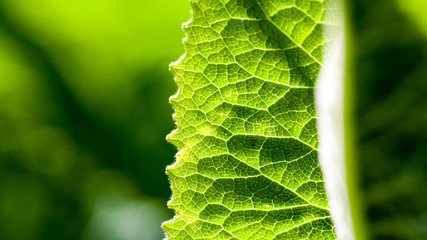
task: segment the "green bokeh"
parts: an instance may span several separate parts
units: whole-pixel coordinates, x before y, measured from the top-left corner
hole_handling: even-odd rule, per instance
[[[351,18],[354,26],[354,51],[355,74],[354,78],[356,114],[357,156],[356,162],[360,170],[360,183],[362,190],[359,194],[365,208],[361,209],[366,222],[368,239],[383,240],[414,240],[427,239],[427,193],[426,189],[427,175],[427,100],[427,24],[425,20],[427,15],[427,2],[418,0],[381,0],[377,1],[363,0],[352,0],[353,9]]]
[[[63,1],[43,0],[16,1],[10,0],[0,0],[0,227],[0,239],[27,240],[44,239],[160,239],[164,236],[159,224],[173,215],[165,206],[171,193],[164,167],[172,163],[176,149],[165,141],[165,136],[175,127],[171,118],[172,110],[167,99],[177,90],[167,66],[183,53],[181,24],[190,18],[188,1],[84,0]]]

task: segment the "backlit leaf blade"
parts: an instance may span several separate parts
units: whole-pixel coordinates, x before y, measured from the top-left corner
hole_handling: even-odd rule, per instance
[[[327,42],[322,31],[329,20],[325,16],[334,7],[327,1],[304,1],[232,0],[228,1],[201,0],[191,1],[193,18],[184,26],[187,36],[185,43],[186,53],[175,63],[171,65],[179,90],[170,100],[174,108],[177,129],[166,138],[179,149],[176,162],[167,169],[171,182],[173,194],[169,206],[177,211],[175,218],[163,225],[169,239],[335,239],[334,229],[327,206],[327,200],[318,159],[318,149],[314,95],[314,86],[322,62],[322,46]]]

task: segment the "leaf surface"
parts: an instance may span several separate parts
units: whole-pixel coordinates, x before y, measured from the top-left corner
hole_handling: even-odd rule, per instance
[[[193,11],[192,20],[184,25],[187,37],[184,41],[186,52],[177,62],[171,65],[179,90],[170,100],[175,110],[174,118],[178,128],[166,138],[179,149],[175,163],[166,169],[171,181],[173,196],[168,206],[176,210],[176,217],[163,225],[169,239],[335,239],[334,229],[329,212],[322,174],[318,160],[318,146],[314,97],[314,87],[322,61],[322,48],[327,41],[322,30],[332,20],[327,18],[335,6],[327,1],[315,1],[223,0],[200,0],[191,2]]]

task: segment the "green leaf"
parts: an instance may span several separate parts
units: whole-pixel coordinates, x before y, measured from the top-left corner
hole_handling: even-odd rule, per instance
[[[295,1],[246,0],[200,0],[191,2],[193,13],[192,20],[183,26],[188,37],[184,40],[186,52],[177,62],[171,65],[179,90],[170,100],[175,110],[177,129],[166,139],[180,149],[175,163],[166,169],[171,181],[173,195],[169,205],[177,214],[173,220],[163,225],[169,239],[336,239],[330,215],[322,174],[318,159],[318,146],[314,97],[314,87],[322,61],[322,48],[327,41],[322,30],[333,20],[328,18],[335,7],[330,1],[299,0]]]

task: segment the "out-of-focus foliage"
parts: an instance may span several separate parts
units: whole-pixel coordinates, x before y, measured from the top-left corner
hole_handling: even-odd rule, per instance
[[[163,237],[160,226],[161,222],[171,217],[171,212],[166,209],[166,202],[170,195],[167,177],[164,173],[165,166],[172,162],[175,151],[163,138],[173,129],[172,110],[167,99],[176,90],[167,66],[183,52],[181,24],[189,18],[188,3],[184,1],[84,0],[55,1],[51,0],[26,1],[0,0],[0,239],[28,240],[43,239],[159,239]]]
[[[370,239],[427,239],[427,193],[426,189],[427,177],[427,68],[427,3],[422,0],[382,0],[378,1],[362,0],[353,0],[352,18],[355,29],[354,36],[355,72],[354,85],[357,86],[356,103],[357,108],[356,127],[358,143],[358,159],[362,183],[362,196],[366,209],[365,213]]]

